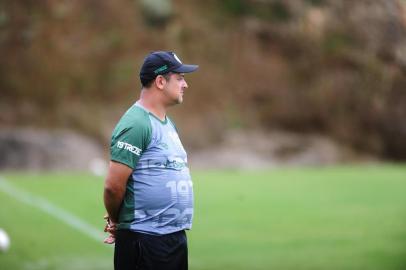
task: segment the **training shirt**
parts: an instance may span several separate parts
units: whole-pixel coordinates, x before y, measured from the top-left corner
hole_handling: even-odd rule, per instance
[[[124,114],[113,131],[110,150],[111,154],[111,160],[124,164],[133,169],[127,183],[125,197],[120,210],[118,229],[129,229],[133,231],[162,235],[191,228],[193,215],[193,189],[187,161],[187,155],[180,140],[174,124],[167,116],[163,122],[148,111],[137,102]]]

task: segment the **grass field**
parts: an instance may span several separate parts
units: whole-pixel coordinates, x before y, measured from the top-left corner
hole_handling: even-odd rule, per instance
[[[188,233],[189,239],[190,270],[215,269],[324,269],[383,269],[387,270],[406,269],[406,166],[377,165],[354,167],[336,167],[317,169],[282,169],[266,171],[218,171],[194,172],[195,214],[193,230]],[[112,259],[113,249],[70,225],[41,208],[42,201],[21,200],[21,196],[31,196],[44,199],[47,203],[74,215],[91,226],[102,231],[104,211],[102,201],[103,179],[88,174],[56,173],[4,173],[0,175],[16,189],[23,191],[19,196],[12,196],[0,188],[0,228],[4,228],[10,235],[12,245],[7,253],[0,253],[0,270],[78,269],[112,269]]]

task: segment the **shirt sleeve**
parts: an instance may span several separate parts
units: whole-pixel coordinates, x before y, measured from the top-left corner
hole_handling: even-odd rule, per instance
[[[143,152],[147,147],[149,143],[150,139],[150,132],[145,125],[134,125],[136,126],[123,128],[116,130],[115,135],[113,134],[110,148],[111,160],[124,164],[133,169],[135,168]]]

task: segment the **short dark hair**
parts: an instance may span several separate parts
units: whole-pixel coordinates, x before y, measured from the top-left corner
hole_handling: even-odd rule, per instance
[[[159,74],[162,76],[168,81],[169,81],[172,74],[175,74],[172,72],[167,72],[169,73]],[[149,81],[144,84],[141,85],[145,88],[147,88],[151,87],[152,83],[155,81],[156,77],[155,78]]]

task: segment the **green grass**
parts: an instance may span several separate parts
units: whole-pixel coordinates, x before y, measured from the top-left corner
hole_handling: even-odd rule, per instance
[[[0,254],[0,269],[9,270],[28,269],[26,270],[61,269],[112,269],[112,249],[79,232],[55,218],[32,206],[23,203],[5,194],[0,189],[0,226],[6,230],[11,238],[11,247],[8,253]],[[102,180],[89,175],[61,174],[12,174],[3,176],[19,188],[46,199],[52,203],[72,213],[96,227],[103,229],[103,212],[101,194],[103,185]]]
[[[319,169],[282,169],[266,171],[210,171],[193,173],[195,196],[195,216],[193,230],[188,233],[189,240],[190,270],[214,269],[338,269],[406,269],[406,166],[377,165],[354,167],[335,167]],[[9,232],[12,243],[10,251],[0,255],[0,268],[13,270],[26,269],[112,269],[112,259],[113,249],[90,238],[34,207],[21,203],[0,191],[0,226]],[[51,174],[5,173],[1,174],[19,188],[41,197],[74,214],[97,228],[103,229],[102,179],[85,174]]]

